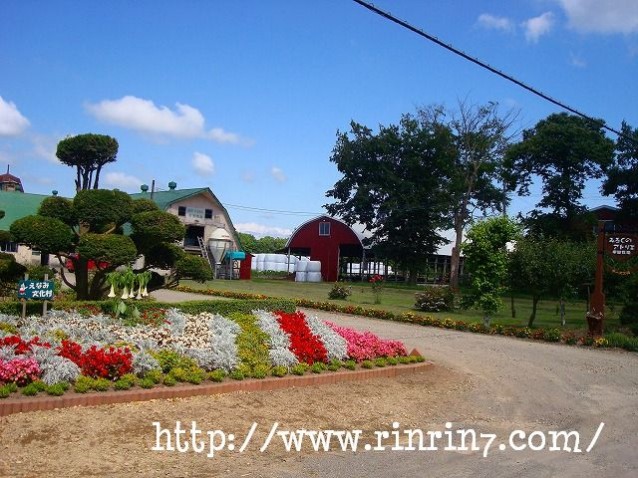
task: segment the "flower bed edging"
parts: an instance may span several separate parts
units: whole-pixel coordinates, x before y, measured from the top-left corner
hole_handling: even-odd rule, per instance
[[[425,370],[433,366],[432,361],[419,363],[372,369],[359,369],[355,371],[340,371],[331,373],[311,374],[300,376],[285,376],[280,378],[251,379],[239,381],[226,381],[219,383],[209,383],[198,385],[180,385],[173,387],[160,386],[150,389],[136,389],[121,391],[98,392],[85,394],[75,394],[69,393],[59,397],[45,396],[30,398],[8,398],[0,402],[0,417],[16,413],[50,410],[78,406],[93,406],[158,399],[181,398],[196,396],[243,391],[248,392],[276,390],[285,388],[331,384],[367,380],[377,378],[391,378],[403,375],[412,374]]]

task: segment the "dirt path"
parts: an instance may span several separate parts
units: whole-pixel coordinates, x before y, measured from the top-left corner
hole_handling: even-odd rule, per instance
[[[638,354],[569,347],[407,325],[368,319],[307,311],[342,324],[372,331],[385,337],[400,339],[437,363],[433,370],[413,376],[359,383],[255,393],[238,393],[209,397],[59,410],[9,416],[0,419],[0,476],[99,476],[240,477],[495,476],[597,476],[621,477],[638,476]],[[400,422],[400,429],[445,430],[445,422],[451,422],[452,430],[474,428],[477,433],[494,433],[498,435],[486,459],[479,452],[457,451],[314,452],[288,453],[276,439],[264,453],[258,452],[273,422],[279,422],[279,429],[363,429],[363,443],[372,441],[374,430],[392,430],[392,421]],[[174,428],[178,419],[188,429],[195,420],[199,429],[234,432],[238,449],[254,421],[259,425],[245,453],[222,451],[211,458],[192,452],[151,451],[156,439],[152,422],[161,422],[163,428]],[[582,453],[498,450],[498,444],[507,443],[508,434],[517,428],[525,431],[574,430],[580,432]],[[589,454],[584,452],[601,421],[606,423],[595,446]]]

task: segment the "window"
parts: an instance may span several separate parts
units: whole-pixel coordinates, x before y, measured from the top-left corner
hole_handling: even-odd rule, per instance
[[[330,236],[330,223],[328,222],[322,222],[320,223],[319,224],[319,235],[322,236]]]
[[[211,209],[205,209],[205,216],[204,214],[205,219],[212,219],[213,215],[213,210]]]
[[[182,206],[179,206],[178,209],[178,216],[186,216],[186,207]]]
[[[18,244],[14,242],[0,242],[0,252],[6,252],[17,253],[18,248]]]

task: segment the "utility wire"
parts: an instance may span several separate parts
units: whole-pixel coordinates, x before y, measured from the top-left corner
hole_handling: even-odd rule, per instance
[[[261,208],[239,205],[225,203],[224,206],[227,207],[243,210],[260,212],[264,212],[282,214],[292,215],[309,216],[318,216],[326,213],[311,212],[305,211],[298,211],[280,210]]]
[[[603,128],[619,136],[627,139],[633,142],[637,142],[634,138],[627,135],[616,129],[609,126],[603,121],[592,117],[550,96],[488,64],[466,53],[430,34],[421,29],[417,28],[406,22],[397,18],[388,12],[381,10],[370,3],[362,0],[352,0],[356,3],[390,21],[399,25],[469,61],[499,76],[560,107],[574,114],[598,124]]]

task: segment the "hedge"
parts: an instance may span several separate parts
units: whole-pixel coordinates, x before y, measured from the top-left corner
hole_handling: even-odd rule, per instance
[[[145,310],[161,308],[166,309],[177,308],[188,314],[195,314],[203,312],[215,313],[226,315],[236,312],[248,314],[257,309],[272,311],[279,310],[292,313],[296,310],[295,301],[286,299],[270,299],[256,300],[235,300],[231,301],[223,300],[209,300],[189,301],[178,303],[168,303],[152,301],[126,301],[127,305],[134,305],[141,312]],[[113,315],[119,300],[110,300],[108,301],[67,301],[49,302],[49,309],[69,310],[73,309],[80,310],[84,309],[93,310]],[[12,315],[22,315],[22,303],[17,301],[0,302],[0,313]],[[42,302],[27,301],[27,315],[40,315],[42,311]]]

